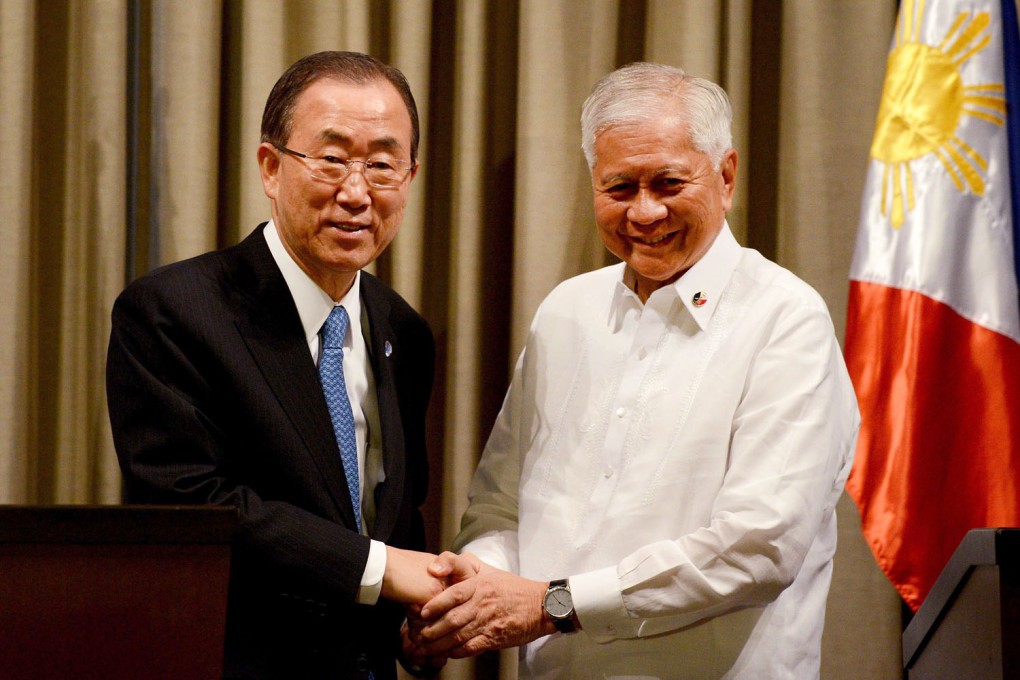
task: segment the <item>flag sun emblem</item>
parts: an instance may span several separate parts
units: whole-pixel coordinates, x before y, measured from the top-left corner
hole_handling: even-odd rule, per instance
[[[897,229],[905,222],[904,195],[907,213],[914,208],[914,189],[910,161],[934,152],[961,194],[967,187],[975,196],[984,194],[987,161],[957,134],[958,124],[965,114],[1002,126],[1005,120],[1006,103],[1003,83],[965,84],[959,68],[989,45],[989,12],[967,12],[959,14],[937,47],[920,41],[923,0],[907,0],[900,15],[888,64],[870,157],[884,163],[881,203],[882,216],[891,216],[891,225]]]

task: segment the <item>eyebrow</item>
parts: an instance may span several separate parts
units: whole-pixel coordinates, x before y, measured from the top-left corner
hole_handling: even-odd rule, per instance
[[[402,151],[403,147],[394,137],[388,136],[370,140],[369,147],[374,150],[381,149],[389,151]],[[349,145],[353,143],[352,137],[327,128],[318,135],[320,140],[329,143],[334,143],[342,145]]]
[[[633,181],[632,178],[622,174],[618,173],[610,176],[596,178],[596,184],[599,186],[606,186],[620,182],[629,182]]]
[[[631,172],[621,172],[603,177],[598,179],[599,183],[604,185],[613,183],[618,181],[633,182],[637,173]],[[677,164],[662,167],[655,171],[652,175],[653,180],[672,173],[684,174],[686,169],[683,165]]]

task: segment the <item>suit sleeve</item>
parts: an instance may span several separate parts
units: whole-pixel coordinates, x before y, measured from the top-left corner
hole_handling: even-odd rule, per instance
[[[121,295],[114,307],[107,366],[108,401],[116,448],[124,478],[126,501],[139,503],[236,505],[240,514],[239,532],[235,546],[235,565],[247,565],[253,579],[268,577],[282,588],[342,602],[354,602],[369,552],[369,540],[330,518],[330,499],[325,489],[316,490],[301,477],[300,469],[278,464],[298,452],[282,450],[283,417],[273,412],[270,398],[249,387],[250,377],[228,341],[211,331],[224,315],[214,298],[179,282],[176,288],[153,284],[151,278],[137,282]],[[232,328],[223,327],[222,336],[229,337]]]

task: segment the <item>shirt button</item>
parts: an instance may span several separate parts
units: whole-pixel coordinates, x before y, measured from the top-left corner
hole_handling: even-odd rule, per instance
[[[621,418],[623,418],[627,413],[627,409],[624,407],[619,407],[616,411],[616,415]]]
[[[643,360],[647,357],[648,353],[648,351],[644,348],[643,348],[639,350],[638,355],[639,360]]]
[[[607,466],[604,470],[604,476],[607,480],[608,479],[612,477],[614,473],[614,471],[612,467]]]

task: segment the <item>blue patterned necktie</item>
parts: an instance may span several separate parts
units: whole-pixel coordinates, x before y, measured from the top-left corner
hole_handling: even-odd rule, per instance
[[[335,306],[321,329],[322,349],[319,365],[319,374],[330,415],[334,432],[339,447],[359,532],[361,525],[360,490],[359,484],[358,459],[353,413],[346,388],[343,370],[343,342],[349,322],[348,312],[341,306]]]

